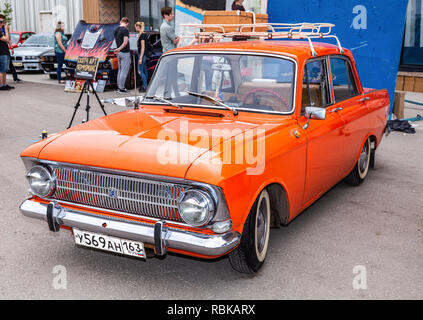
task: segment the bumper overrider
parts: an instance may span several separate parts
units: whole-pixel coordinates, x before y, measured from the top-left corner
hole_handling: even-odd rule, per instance
[[[47,204],[38,202],[31,200],[25,200],[20,207],[22,214],[27,217],[34,218],[47,221],[50,231],[58,232],[61,227],[75,228],[92,232],[141,242],[154,245],[154,250],[156,255],[161,256],[165,255],[169,248],[183,251],[210,257],[216,257],[224,255],[234,249],[239,244],[241,236],[238,232],[231,231],[221,234],[208,234],[169,227],[168,223],[163,220],[159,220],[154,224],[144,223],[133,221],[113,218],[106,216],[92,214],[88,212],[63,207],[58,202],[54,201]]]

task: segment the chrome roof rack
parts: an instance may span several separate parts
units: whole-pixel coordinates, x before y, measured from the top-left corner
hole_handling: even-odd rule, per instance
[[[257,23],[255,24],[181,24],[183,31],[182,39],[191,39],[190,44],[199,43],[229,41],[234,39],[257,40],[286,39],[307,39],[313,56],[317,55],[311,39],[317,39],[332,38],[336,40],[340,53],[344,52],[340,42],[336,35],[331,34],[334,24],[326,23],[299,23],[295,24],[275,23]]]

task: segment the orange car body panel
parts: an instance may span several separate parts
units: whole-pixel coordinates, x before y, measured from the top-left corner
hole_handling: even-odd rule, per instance
[[[241,112],[236,116],[226,109],[209,108],[205,111],[224,115],[219,117],[170,113],[165,109],[176,109],[170,106],[156,105],[145,105],[137,110],[129,110],[91,121],[34,144],[22,152],[21,156],[70,163],[180,178],[216,185],[222,188],[233,224],[233,229],[242,233],[244,224],[256,198],[266,186],[276,183],[283,187],[286,193],[289,206],[289,222],[293,219],[352,170],[358,158],[363,145],[368,137],[373,136],[378,146],[381,140],[386,126],[389,108],[389,97],[386,90],[363,89],[358,76],[351,51],[346,50],[343,54],[351,63],[359,92],[359,96],[328,106],[326,120],[311,120],[309,128],[303,129],[307,119],[300,114],[303,85],[303,73],[306,62],[313,58],[308,43],[300,41],[227,42],[199,45],[172,50],[172,52],[203,51],[214,51],[227,53],[246,52],[287,56],[294,59],[298,65],[295,102],[295,111],[290,115]],[[232,154],[237,154],[237,135],[257,146],[258,141],[265,143],[265,161],[255,166],[247,163],[226,164],[221,144],[227,142]],[[166,142],[166,138],[157,138],[163,132],[176,135],[178,141],[174,148],[184,147],[191,152],[189,161],[163,165],[156,156]],[[339,55],[339,47],[329,44],[315,43],[315,50],[319,56]],[[214,129],[228,130],[235,133],[220,142],[215,141]],[[197,139],[190,140],[184,133],[198,131]],[[201,162],[205,157],[213,160],[213,164]],[[247,174],[248,170],[258,170],[259,174]],[[338,107],[344,108],[338,112],[329,112]],[[184,110],[199,110],[184,106]],[[256,134],[260,130],[264,130],[264,135]]]

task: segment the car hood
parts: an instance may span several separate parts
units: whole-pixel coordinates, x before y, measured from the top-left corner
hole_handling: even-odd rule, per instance
[[[14,55],[17,56],[38,56],[43,54],[53,49],[52,47],[20,47],[14,50]]]
[[[147,110],[132,110],[118,113],[91,121],[68,130],[43,147],[39,155],[39,159],[98,167],[181,178],[185,178],[186,173],[190,166],[197,158],[206,153],[218,144],[237,135],[253,129],[263,123],[259,121],[244,121],[238,117],[228,116],[222,117],[182,115],[164,112],[161,108],[157,107]]]

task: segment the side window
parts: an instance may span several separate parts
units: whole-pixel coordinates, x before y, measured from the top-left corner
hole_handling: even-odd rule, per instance
[[[28,39],[31,35],[30,33],[24,33],[23,35],[22,33],[21,40],[22,41],[24,41]]]
[[[338,102],[359,94],[352,72],[351,68],[349,64],[345,59],[339,58],[330,58],[330,63],[332,76],[333,88],[335,98],[335,102]]]
[[[303,84],[302,105],[301,114],[304,114],[305,108],[309,106],[318,107],[323,107],[328,105],[331,101],[330,96],[330,92],[328,83],[328,79],[326,71],[326,60],[321,59],[308,62],[305,67],[304,73]]]

